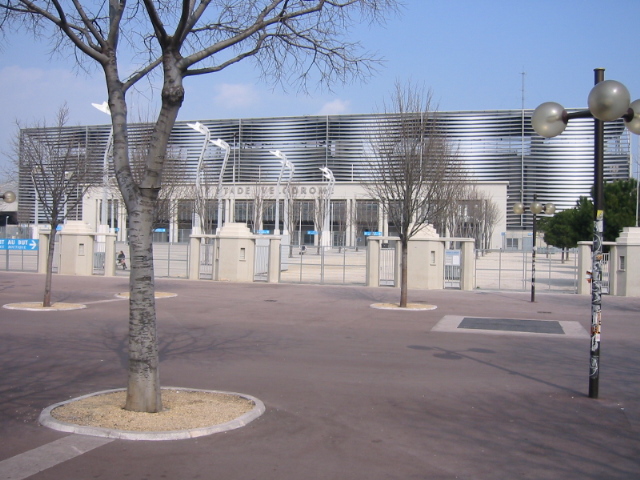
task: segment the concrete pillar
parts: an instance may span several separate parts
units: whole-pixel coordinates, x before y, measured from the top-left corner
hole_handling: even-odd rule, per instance
[[[445,242],[438,235],[434,228],[430,225],[426,225],[413,237],[409,240],[408,249],[408,268],[407,272],[408,278],[408,287],[412,289],[444,289],[444,262]]]
[[[281,266],[281,237],[277,236],[272,236],[274,237],[270,237],[269,250],[268,272],[267,277],[267,283],[277,283],[279,282]]]
[[[475,290],[475,273],[476,261],[474,249],[475,243],[473,239],[465,239],[461,240],[462,244],[461,252],[462,268],[460,283],[460,290]]]
[[[89,225],[81,221],[67,221],[58,235],[60,235],[60,248],[61,258],[58,273],[70,275],[92,275],[93,271],[93,264],[94,234]]]
[[[402,268],[402,246],[399,238],[395,237],[390,237],[396,240],[395,258],[394,265],[394,287],[401,288]],[[409,279],[408,282],[409,288],[412,288],[410,283]],[[389,225],[386,222],[385,225]],[[386,240],[388,241],[389,236]]]
[[[189,243],[188,268],[188,278],[192,280],[199,280],[200,270],[200,255],[201,241],[202,241],[200,236],[191,235]]]
[[[39,235],[39,243],[38,266],[38,273],[45,274],[47,267],[47,259],[49,244],[50,236],[49,232],[40,231],[38,235]]]
[[[372,287],[378,287],[380,283],[380,253],[381,237],[366,237],[367,246],[366,247],[366,285]]]
[[[217,251],[215,255],[216,262],[215,277],[216,280],[238,282],[252,282],[254,275],[255,247],[255,238],[245,223],[227,223],[222,228],[220,232]]]
[[[589,281],[587,272],[590,272],[592,267],[591,248],[592,242],[584,241],[578,243],[578,265],[577,278],[578,282],[577,289],[577,294],[587,295],[591,293],[591,286]]]
[[[115,276],[116,264],[116,254],[115,250],[116,234],[114,233],[104,234],[105,238],[105,257],[104,276],[108,277]]]
[[[616,241],[617,247],[615,252],[616,260],[616,271],[610,271],[610,277],[615,275],[616,279],[616,289],[614,293],[616,295],[634,297],[640,297],[640,227],[625,227]],[[610,256],[614,256],[613,250]]]

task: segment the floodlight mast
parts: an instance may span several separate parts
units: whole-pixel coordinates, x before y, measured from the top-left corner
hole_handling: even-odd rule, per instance
[[[195,234],[199,234],[204,233],[203,224],[203,220],[200,214],[200,210],[201,205],[204,200],[201,191],[201,169],[203,164],[204,156],[210,140],[210,130],[199,122],[194,123],[196,124],[187,123],[188,126],[196,131],[205,135],[205,137],[198,160],[195,185],[196,189],[196,206],[194,214],[195,226]]]
[[[329,182],[325,199],[325,215],[323,229],[326,233],[330,231],[330,210],[331,200],[335,183],[335,178],[332,171],[328,167],[324,166],[319,168],[323,174],[323,176]],[[323,234],[323,243],[328,243],[331,247],[331,238],[325,241],[325,237]]]
[[[288,187],[290,186],[290,182],[295,168],[291,162],[287,158],[285,154],[279,150],[273,150],[269,152],[277,157],[281,165],[281,167],[276,185],[276,194],[275,217],[274,235],[280,235],[279,220],[279,211],[280,189],[281,180],[285,169],[288,169],[289,175],[287,183]],[[284,226],[283,235],[288,235],[288,206],[285,198]]]
[[[112,124],[103,157],[103,180],[101,214],[100,225],[107,225],[107,232],[109,229],[107,217],[108,201],[107,189],[108,187],[108,158],[113,146],[113,126]],[[111,117],[110,109],[108,104],[105,100],[102,104],[92,103],[93,107]]]
[[[562,133],[571,118],[594,118],[594,221],[592,253],[591,286],[591,324],[589,394],[589,398],[598,398],[599,392],[601,318],[601,309],[603,252],[604,182],[604,122],[622,118],[630,131],[640,135],[640,99],[630,103],[630,93],[622,83],[612,80],[604,80],[604,68],[594,68],[595,84],[588,97],[588,110],[568,112],[560,104],[553,102],[546,102],[536,108],[531,119],[532,126],[539,135],[548,138],[554,137]]]
[[[222,227],[222,186],[224,173],[227,165],[230,154],[230,147],[228,143],[220,139],[217,139],[210,142],[224,150],[224,156],[223,161],[219,175],[218,181],[217,194],[217,229],[216,233],[219,234]]]
[[[200,181],[201,175],[201,169],[204,162],[204,157],[208,144],[210,143],[224,150],[224,157],[218,179],[217,194],[216,193],[217,203],[217,224],[216,233],[219,234],[222,224],[222,186],[224,174],[230,154],[231,149],[228,143],[221,139],[211,140],[211,134],[209,128],[199,122],[192,124],[187,122],[187,125],[205,136],[199,159],[196,175],[196,186],[197,196],[201,195]],[[196,211],[196,215],[200,218],[200,216]],[[200,219],[200,224],[203,222]]]

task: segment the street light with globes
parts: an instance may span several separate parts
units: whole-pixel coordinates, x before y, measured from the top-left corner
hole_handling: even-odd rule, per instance
[[[613,80],[604,80],[604,68],[595,68],[595,84],[588,97],[588,109],[569,113],[559,103],[551,102],[543,103],[535,109],[531,122],[536,133],[547,138],[554,137],[562,133],[571,119],[580,118],[594,118],[594,230],[592,250],[591,317],[590,367],[589,384],[589,398],[598,398],[599,389],[601,317],[602,273],[602,260],[604,201],[604,122],[623,119],[627,128],[635,134],[640,134],[640,99],[630,103],[630,95],[628,89],[620,82]]]
[[[0,198],[6,202],[7,203],[12,203],[16,200],[16,196],[14,192],[12,191],[8,191],[0,195]]]
[[[532,275],[531,284],[531,302],[535,302],[535,295],[536,273],[535,266],[536,266],[537,232],[537,215],[544,213],[544,214],[553,215],[556,209],[555,205],[552,203],[543,204],[537,201],[537,196],[534,194],[533,202],[529,205],[529,209],[533,215],[533,238],[532,261],[532,267],[531,271]],[[522,215],[525,213],[525,206],[519,202],[513,205],[513,211],[515,214]]]

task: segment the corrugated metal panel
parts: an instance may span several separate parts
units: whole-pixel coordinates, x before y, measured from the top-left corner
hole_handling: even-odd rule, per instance
[[[533,132],[530,122],[531,110],[524,111],[524,129],[522,124],[523,114],[521,110],[440,112],[436,115],[472,177],[480,181],[508,181],[507,223],[509,228],[530,227],[530,219],[525,216],[525,225],[520,225],[521,217],[511,213],[513,203],[522,200],[526,203],[531,201],[535,192],[544,202],[554,202],[560,210],[573,207],[579,196],[588,196],[593,182],[593,122],[589,119],[573,119],[563,134],[551,139],[544,139]],[[294,182],[323,182],[319,167],[328,166],[333,172],[337,182],[359,182],[372,180],[367,157],[372,154],[371,143],[382,122],[393,122],[394,115],[363,114],[351,115],[261,118],[200,121],[211,130],[211,137],[224,139],[232,148],[224,178],[224,182],[276,182],[281,166],[269,151],[277,149],[283,151],[296,167]],[[188,126],[186,122],[177,122],[170,138],[169,155],[180,160],[177,167],[185,183],[194,183],[204,136]],[[622,120],[605,124],[605,177],[606,181],[628,178],[630,171],[630,150],[629,139]],[[110,129],[109,125],[66,128],[69,138],[82,144],[88,159],[100,169]],[[206,149],[203,181],[216,185],[223,157],[220,149],[211,145]],[[148,125],[131,125],[130,132],[131,149],[142,148],[148,135]],[[21,209],[33,212],[33,193],[28,180],[21,178],[20,191]],[[54,129],[23,130],[22,134],[46,136]]]

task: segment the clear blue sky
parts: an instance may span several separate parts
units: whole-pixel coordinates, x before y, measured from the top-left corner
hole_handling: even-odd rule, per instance
[[[640,97],[640,66],[637,34],[640,15],[640,0],[439,0],[405,0],[406,7],[383,28],[369,29],[363,26],[354,30],[352,38],[360,40],[367,49],[378,52],[385,60],[385,66],[367,84],[335,85],[332,92],[312,92],[308,95],[287,93],[262,83],[249,62],[219,73],[186,80],[186,98],[179,120],[345,113],[368,113],[377,111],[396,80],[420,83],[431,89],[440,110],[473,110],[520,109],[522,104],[522,72],[525,72],[524,105],[530,109],[545,101],[556,101],[567,107],[585,108],[588,94],[593,85],[593,68],[606,67],[606,78],[620,80],[630,89],[632,100]],[[92,102],[100,103],[107,98],[99,70],[89,74],[77,71],[71,58],[50,57],[46,41],[11,34],[0,51],[0,151],[7,153],[17,120],[26,125],[38,121],[53,122],[57,108],[66,101],[71,111],[71,125],[108,123],[107,116],[91,107]],[[139,96],[129,104],[131,113],[155,111],[155,106]]]

